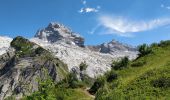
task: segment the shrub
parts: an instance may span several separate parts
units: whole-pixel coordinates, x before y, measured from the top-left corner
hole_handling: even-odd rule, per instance
[[[68,76],[67,80],[69,87],[74,88],[78,87],[77,86],[78,80],[76,73],[70,73]]]
[[[85,74],[84,76],[83,74],[83,80],[82,81],[85,85],[89,87],[90,86],[92,86],[95,80],[95,79],[92,78]]]
[[[95,100],[110,100],[105,97],[105,95],[106,95],[110,92],[108,88],[105,86],[101,88],[96,92],[95,96]]]
[[[139,52],[139,57],[145,56],[146,55],[152,52],[152,49],[146,44],[142,44],[144,45],[140,45],[138,48]]]
[[[34,56],[35,54],[33,48],[33,47],[35,44],[31,42],[27,39],[24,38],[20,36],[19,36],[15,38],[14,38],[10,45],[12,45],[10,46],[16,49],[16,53],[19,57]]]
[[[92,86],[89,91],[90,94],[95,94],[98,90],[100,88],[104,86],[105,82],[105,81],[104,77],[99,77],[99,79],[98,77]]]
[[[35,51],[36,54],[40,54],[44,52],[45,51],[42,47],[38,47]]]
[[[158,43],[153,43],[149,46],[152,47],[157,47],[158,45]]]
[[[154,87],[163,88],[169,88],[170,86],[170,78],[161,77],[161,78],[154,80],[151,82]]]
[[[129,60],[128,57],[125,57],[121,59],[121,60],[117,62],[113,62],[111,66],[113,69],[118,70],[123,69],[121,68],[126,68],[128,65]]]
[[[39,78],[38,83],[39,81],[38,91],[34,92],[31,96],[27,96],[26,99],[29,100],[55,100],[55,96],[56,97],[54,93],[55,91],[55,84],[50,76],[44,76],[48,78],[44,80],[40,80]]]
[[[168,41],[161,41],[158,45],[161,47],[165,47],[170,45],[170,40],[166,40]]]
[[[94,79],[89,77],[88,75],[84,75],[83,80],[78,79],[77,74],[73,72],[72,72],[68,74],[67,78],[66,78],[58,83],[58,85],[57,83],[58,87],[70,88],[74,89],[75,88],[84,88],[86,86],[92,86],[94,81]]]
[[[87,62],[81,62],[80,66],[79,64],[80,71],[86,70],[88,66],[86,63]]]
[[[118,75],[112,70],[110,72],[106,73],[106,76],[107,82],[111,82],[116,79],[117,79]]]
[[[142,59],[134,61],[131,63],[132,68],[133,67],[138,67],[142,66],[146,64],[146,61]]]

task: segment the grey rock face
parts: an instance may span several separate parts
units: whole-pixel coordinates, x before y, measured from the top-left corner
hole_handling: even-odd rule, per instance
[[[21,38],[17,39],[19,40],[16,39],[16,42],[23,41],[25,41],[27,44],[28,45],[32,44],[32,46],[30,46],[28,50],[32,50],[31,53],[36,55],[30,57],[28,53],[27,56],[21,56],[21,50],[17,51],[17,50],[11,48],[9,51],[1,56],[0,57],[0,100],[4,100],[4,98],[5,98],[12,95],[16,95],[16,99],[18,99],[22,97],[24,95],[28,95],[33,92],[37,90],[38,90],[39,81],[37,79],[43,80],[46,79],[46,75],[49,75],[55,82],[59,82],[60,80],[64,79],[66,74],[67,74],[68,70],[66,65],[58,59],[56,59],[47,51],[42,49],[40,50],[44,52],[36,52],[38,48],[39,51],[40,49],[41,48],[37,45]],[[13,44],[16,44],[18,48],[20,48],[18,44],[13,42]],[[22,54],[25,54],[24,51],[22,51]],[[21,48],[23,48],[22,46],[21,44]]]
[[[47,42],[53,43],[58,42],[64,42],[68,44],[77,45],[81,47],[84,47],[84,38],[82,37],[78,34],[73,32],[68,28],[61,24],[57,23],[51,23],[44,29],[42,29],[37,32],[35,36],[35,37],[43,40]]]

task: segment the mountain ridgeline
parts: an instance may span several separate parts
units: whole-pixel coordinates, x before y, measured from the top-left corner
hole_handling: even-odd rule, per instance
[[[54,23],[50,23],[46,28],[42,29],[41,29],[36,33],[35,37],[31,39],[31,41],[38,44],[47,50],[51,51],[55,57],[59,58],[60,59],[68,65],[69,70],[76,69],[78,69],[79,64],[82,62],[86,62],[88,66],[86,72],[89,76],[93,78],[103,74],[108,70],[110,69],[110,64],[112,61],[113,60],[117,60],[117,59],[128,55],[129,59],[134,59],[136,58],[138,53],[137,49],[134,48],[130,46],[125,45],[116,41],[112,41],[108,43],[100,44],[102,45],[92,46],[88,46],[84,45],[85,39],[77,33],[76,33],[72,31],[68,28],[63,25],[62,24],[53,22]]]

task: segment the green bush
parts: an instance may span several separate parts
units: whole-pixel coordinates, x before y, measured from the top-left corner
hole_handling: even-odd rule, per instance
[[[105,86],[99,89],[98,90],[95,95],[95,100],[111,100],[107,98],[103,95],[106,95],[110,92],[108,88]]]
[[[139,57],[141,57],[149,54],[153,51],[152,50],[147,44],[143,44],[143,45],[138,46],[139,53]]]
[[[81,62],[80,66],[79,64],[80,71],[86,70],[88,66],[86,63],[87,62]]]
[[[83,80],[82,81],[84,84],[85,85],[88,87],[92,86],[95,80],[95,79],[92,78],[85,74],[84,76],[83,74]]]
[[[165,40],[167,41],[162,41],[158,44],[161,48],[162,47],[170,46],[170,40]]]
[[[40,80],[42,79],[38,79],[38,83],[39,83],[38,87],[38,91],[35,92],[31,95],[26,97],[26,100],[56,100],[56,95],[54,94],[55,92],[55,84],[52,79],[48,74],[47,76],[47,72],[44,68],[45,77],[44,78],[46,79]]]
[[[70,73],[68,76],[67,81],[70,88],[76,88],[78,84],[78,79],[76,73]]]
[[[131,63],[132,68],[133,67],[138,67],[142,66],[146,64],[146,61],[142,59],[134,61]]]
[[[88,65],[87,66],[86,62],[81,62],[80,66],[79,64],[80,73],[80,77],[82,81],[84,81],[86,76],[88,76],[84,73],[82,72],[85,71],[87,69]]]
[[[10,45],[12,45],[10,46],[16,49],[16,54],[20,57],[30,56],[34,56],[35,54],[33,48],[33,47],[35,44],[31,42],[27,39],[24,38],[20,36],[19,36],[15,38],[14,38]]]
[[[161,88],[170,88],[170,78],[161,77],[161,78],[154,80],[151,82],[154,87]]]
[[[158,43],[152,43],[150,46],[151,48],[154,47],[158,47]]]
[[[111,82],[116,79],[117,79],[118,75],[112,70],[111,71],[106,73],[106,76],[107,82]]]
[[[44,52],[46,50],[41,47],[38,47],[35,51],[36,54],[40,54]]]
[[[105,82],[105,78],[103,77],[99,77],[99,79],[98,77],[92,86],[89,91],[90,94],[95,94],[98,90],[100,88],[104,86]]]
[[[125,68],[128,66],[129,61],[128,57],[126,57],[122,58],[120,61],[116,62],[113,62],[111,66],[113,69],[118,70]]]

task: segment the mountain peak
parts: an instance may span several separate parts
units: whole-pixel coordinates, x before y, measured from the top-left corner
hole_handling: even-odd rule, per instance
[[[66,28],[64,25],[58,22],[50,22],[48,26],[50,28]]]
[[[63,42],[69,44],[76,45],[82,47],[84,47],[84,38],[80,36],[80,35],[76,33],[71,31],[72,30],[62,24],[55,22],[51,22],[46,28],[38,30],[35,36],[35,37],[45,41],[47,42],[54,43],[59,42],[59,43]]]

